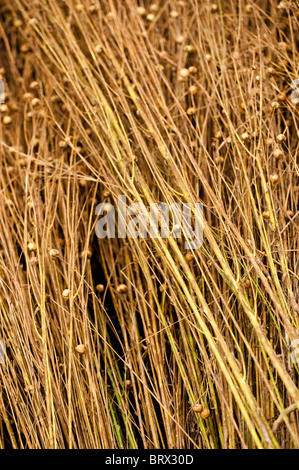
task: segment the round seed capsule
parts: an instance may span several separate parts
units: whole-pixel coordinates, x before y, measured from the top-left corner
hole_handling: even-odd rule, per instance
[[[244,141],[248,141],[250,138],[250,134],[249,136],[248,132],[244,132],[241,136],[242,140]]]
[[[174,19],[178,17],[179,15],[179,13],[177,11],[173,10],[170,12],[170,17]]]
[[[274,174],[270,175],[270,180],[272,184],[276,184],[279,180],[279,178],[278,174]]]
[[[189,88],[189,92],[193,95],[197,94],[199,90],[199,88],[195,85],[191,85]]]
[[[79,354],[83,355],[86,351],[86,346],[83,344],[78,344],[75,348],[75,349]]]
[[[11,116],[7,115],[3,117],[3,124],[5,125],[9,125],[12,121],[12,120]]]
[[[146,18],[148,21],[153,22],[155,19],[156,18],[154,14],[152,13],[151,13],[147,15]]]
[[[188,114],[186,115],[192,116],[196,114],[196,109],[193,107],[189,107],[186,112]]]
[[[63,298],[68,299],[70,295],[70,293],[69,289],[65,289],[62,293]]]
[[[30,48],[31,47],[27,44],[22,44],[20,47],[20,52],[24,53],[24,54],[28,52],[29,52]]]
[[[203,405],[202,405],[198,403],[196,404],[192,407],[192,408],[195,413],[201,413],[203,410]]]
[[[188,262],[193,260],[194,258],[192,251],[188,251],[185,256],[185,258]]]
[[[271,103],[271,107],[274,109],[278,109],[280,106],[280,104],[276,101],[275,101]]]
[[[179,72],[179,76],[182,78],[186,78],[188,77],[189,73],[188,69],[184,68],[182,68]]]
[[[210,415],[210,411],[208,409],[204,409],[201,413],[201,417],[204,419],[207,419]]]
[[[28,92],[25,92],[23,95],[23,99],[26,101],[28,101],[32,99],[33,97],[32,93]]]
[[[138,14],[142,16],[146,16],[146,9],[143,7],[138,7],[136,11],[137,11]]]
[[[277,97],[278,100],[281,101],[286,101],[287,99],[287,95],[284,93],[279,93],[279,95]]]
[[[185,52],[190,53],[194,53],[196,50],[194,46],[189,44],[190,45],[185,45],[184,50]]]
[[[95,5],[91,5],[88,9],[88,11],[92,14],[96,13],[98,11],[98,7]]]
[[[262,215],[265,220],[266,220],[270,219],[270,215],[269,211],[263,211]]]
[[[67,144],[65,140],[63,140],[59,142],[58,145],[60,148],[66,148],[67,146]]]
[[[21,27],[22,25],[22,21],[18,19],[16,19],[13,24],[16,29],[17,27],[17,29]]]
[[[278,160],[278,159],[282,158],[282,157],[284,154],[282,150],[280,149],[276,149],[273,153],[274,157]]]
[[[84,9],[84,5],[80,3],[78,3],[75,7],[78,12],[82,12]]]
[[[117,293],[122,294],[126,293],[128,289],[127,286],[128,285],[123,284],[119,284],[121,285],[118,285],[116,289]]]
[[[196,74],[198,70],[197,67],[193,66],[190,66],[188,69],[189,74]]]
[[[286,136],[283,134],[278,134],[276,138],[277,142],[281,143],[285,141],[286,141]]]
[[[97,292],[101,293],[104,292],[105,288],[103,284],[97,284],[95,288]]]
[[[7,104],[1,104],[0,107],[0,112],[3,113],[7,113],[9,108],[8,108]]]
[[[40,100],[37,98],[33,98],[31,101],[32,106],[35,107],[40,103]]]
[[[51,258],[53,259],[58,257],[59,255],[59,251],[56,249],[51,249],[49,252]]]
[[[30,251],[35,251],[37,250],[37,246],[35,242],[34,241],[30,241],[29,243],[28,241],[27,248]]]
[[[176,36],[175,41],[177,44],[182,44],[184,40],[184,36],[180,34],[181,35]]]
[[[159,7],[158,6],[157,4],[153,3],[154,4],[150,4],[149,9],[151,12],[157,12]]]

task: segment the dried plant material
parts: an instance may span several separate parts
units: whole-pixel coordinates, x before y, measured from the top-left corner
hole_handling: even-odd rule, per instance
[[[0,165],[0,260],[1,274],[0,317],[0,448],[61,449],[188,449],[298,449],[299,384],[298,175],[298,13],[294,1],[203,1],[31,0],[1,0],[0,117],[1,160]],[[196,205],[202,203],[202,218],[198,218]]]

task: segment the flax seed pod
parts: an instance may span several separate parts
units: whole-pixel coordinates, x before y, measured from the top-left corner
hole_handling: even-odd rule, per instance
[[[274,158],[278,160],[282,158],[284,154],[282,150],[281,149],[277,149],[273,152],[273,156],[276,157]]]
[[[245,133],[242,133],[241,137],[244,142],[248,141],[250,138],[250,136],[248,132],[243,132]]]
[[[79,12],[83,12],[84,10],[84,5],[82,3],[78,3],[77,5],[76,3],[75,9]]]
[[[33,98],[31,101],[32,106],[35,107],[39,105],[40,104],[40,100],[37,98]]]
[[[281,134],[277,135],[276,139],[278,143],[281,143],[286,141],[286,136],[284,134]]]
[[[58,257],[59,255],[59,251],[56,249],[51,249],[49,252],[50,257],[53,259]]]
[[[279,178],[278,174],[273,174],[271,175],[270,176],[270,181],[273,185],[274,184],[278,183],[279,179]]]
[[[277,97],[278,100],[281,101],[286,101],[287,99],[287,95],[284,93],[279,93],[279,95]]]
[[[33,97],[32,93],[28,92],[25,92],[23,95],[23,99],[26,101],[30,101]]]
[[[192,85],[189,87],[189,91],[191,95],[194,95],[198,93],[199,89],[196,85]]]
[[[184,68],[182,68],[179,72],[179,79],[184,80],[189,76],[189,72],[188,69]]]
[[[65,289],[62,293],[63,298],[65,299],[69,299],[70,293],[69,289]]]
[[[154,14],[153,13],[149,13],[146,17],[147,20],[151,22],[153,22],[155,19],[156,18]]]
[[[286,212],[287,216],[291,218],[294,217],[294,212],[291,210],[287,210]]]
[[[157,12],[159,10],[159,6],[155,3],[153,3],[149,5],[149,10],[152,12]]]
[[[196,74],[198,70],[197,67],[193,66],[190,66],[188,69],[189,74]]]
[[[37,250],[37,246],[35,242],[34,241],[30,241],[29,243],[28,241],[27,247],[28,251],[35,251]]]
[[[186,261],[188,261],[188,262],[193,260],[194,258],[192,251],[188,251],[185,256]]]
[[[101,45],[99,44],[95,46],[95,50],[96,54],[98,54],[102,53],[103,49]]]
[[[3,123],[4,125],[8,125],[11,124],[12,120],[11,116],[7,115],[3,117]]]
[[[101,293],[104,292],[105,288],[103,284],[97,284],[95,288],[97,292]]]
[[[15,28],[19,29],[22,25],[22,21],[18,19],[16,19],[13,24]]]
[[[192,107],[189,107],[186,112],[188,116],[192,116],[196,114],[196,108]]]
[[[204,409],[201,413],[201,417],[204,419],[207,419],[210,415],[210,411],[208,409]]]
[[[137,10],[136,10],[139,15],[142,16],[146,16],[146,9],[143,7],[137,7]]]
[[[193,53],[197,52],[196,51],[195,47],[191,44],[187,44],[189,45],[185,45],[184,50],[186,52],[190,54]]]
[[[78,344],[75,348],[76,351],[81,355],[83,355],[86,351],[86,346],[83,344]]]
[[[175,42],[178,44],[182,44],[184,41],[184,36],[180,34],[181,35],[177,35],[175,38]]]
[[[29,84],[29,88],[31,89],[35,89],[38,88],[39,84],[38,81],[33,81]]]
[[[272,102],[271,105],[272,109],[276,110],[277,109],[280,107],[280,104],[276,101]]]
[[[118,285],[116,289],[117,293],[122,294],[126,293],[128,289],[126,284],[122,284]]]
[[[9,109],[7,105],[8,104],[1,104],[0,107],[0,112],[3,113],[7,113]]]
[[[192,407],[192,408],[195,413],[201,413],[203,410],[203,405],[202,405],[198,403],[196,404]]]
[[[88,11],[92,14],[96,13],[98,11],[98,7],[95,5],[91,5],[88,9]]]

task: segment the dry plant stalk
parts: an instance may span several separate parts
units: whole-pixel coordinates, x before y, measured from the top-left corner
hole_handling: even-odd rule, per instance
[[[291,99],[291,83],[298,78],[298,5],[290,1],[224,2],[163,0],[154,7],[148,2],[105,0],[2,0],[1,5],[1,79],[5,81],[6,101],[1,105],[0,218],[0,337],[6,344],[6,360],[0,367],[0,448],[30,448],[299,448],[299,414],[298,365],[294,360],[292,344],[299,339],[298,228],[298,107]],[[95,206],[102,201],[115,203],[118,195],[126,195],[128,202],[202,203],[204,207],[204,241],[201,248],[187,254],[180,239],[97,239]]]

